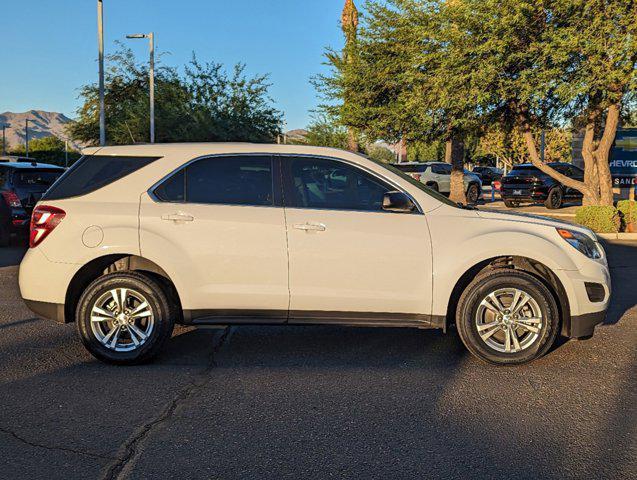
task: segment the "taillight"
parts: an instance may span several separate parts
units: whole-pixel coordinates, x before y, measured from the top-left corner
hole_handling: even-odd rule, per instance
[[[493,181],[492,183],[492,187],[497,191],[499,191],[501,188],[501,182],[499,181]]]
[[[66,214],[65,211],[57,207],[42,205],[35,208],[31,218],[29,247],[33,248],[40,244],[59,224]]]
[[[10,190],[6,190],[8,191],[4,191],[0,192],[5,201],[7,205],[13,208],[21,208],[22,206],[21,202],[19,198],[15,192]]]

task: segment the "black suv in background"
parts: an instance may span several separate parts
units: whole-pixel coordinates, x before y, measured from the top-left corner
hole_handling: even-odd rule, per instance
[[[28,233],[31,214],[34,206],[48,188],[64,172],[64,168],[53,165],[38,163],[29,159],[16,161],[4,161],[0,160],[0,246],[8,246],[12,234],[25,238]]]
[[[499,168],[488,166],[477,166],[472,169],[472,172],[477,174],[481,177],[483,185],[491,185],[493,181],[496,181],[501,179],[503,175],[503,171]]]
[[[521,164],[515,166],[506,176],[502,177],[500,194],[506,206],[512,208],[517,207],[522,203],[533,203],[542,202],[549,209],[557,209],[561,207],[565,200],[581,199],[582,194],[576,190],[563,185],[531,164]],[[582,181],[584,177],[584,171],[570,164],[556,162],[547,164],[564,175],[577,180]]]

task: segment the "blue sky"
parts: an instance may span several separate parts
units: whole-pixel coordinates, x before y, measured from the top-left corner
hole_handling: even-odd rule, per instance
[[[123,40],[127,33],[155,31],[157,52],[171,52],[163,58],[164,63],[175,66],[186,64],[194,50],[200,60],[214,60],[230,66],[239,61],[247,64],[248,73],[270,73],[271,93],[277,107],[285,113],[287,129],[305,127],[310,119],[310,111],[319,103],[309,77],[325,70],[322,54],[326,46],[341,47],[342,41],[339,20],[344,0],[104,0],[105,34],[105,53],[114,52],[116,40]],[[72,117],[78,105],[78,90],[81,85],[97,79],[96,0],[2,0],[0,11],[0,111],[22,112],[31,109],[58,111]],[[147,59],[147,42],[140,40],[127,41],[139,59]]]

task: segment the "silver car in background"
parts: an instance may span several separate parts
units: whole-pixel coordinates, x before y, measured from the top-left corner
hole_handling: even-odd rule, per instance
[[[437,191],[446,195],[450,194],[450,183],[452,166],[444,162],[409,162],[393,164],[393,166],[406,173],[427,186]],[[468,204],[473,204],[477,203],[481,196],[482,190],[482,182],[480,177],[474,173],[464,169],[464,186]]]

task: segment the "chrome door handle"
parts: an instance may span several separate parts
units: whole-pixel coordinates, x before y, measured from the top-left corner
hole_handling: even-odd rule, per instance
[[[160,218],[163,220],[178,222],[187,222],[194,221],[194,217],[190,215],[179,213],[181,214],[174,214],[164,215]]]
[[[320,223],[306,223],[302,224],[295,224],[293,227],[296,229],[307,231],[324,231],[326,230],[326,226],[324,224]]]

